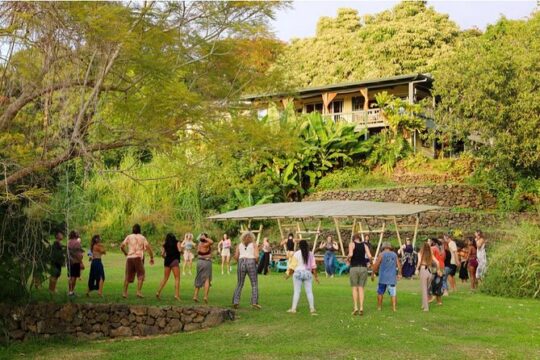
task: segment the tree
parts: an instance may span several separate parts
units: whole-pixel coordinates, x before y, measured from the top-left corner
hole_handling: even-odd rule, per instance
[[[302,39],[294,39],[279,58],[276,66],[284,75],[289,86],[294,87],[310,86],[411,73],[430,72],[435,69],[440,58],[445,54],[450,52],[460,37],[459,27],[445,15],[437,13],[433,8],[426,5],[426,1],[404,1],[391,9],[378,14],[360,16],[355,9],[339,9],[336,18],[322,17],[319,21],[315,37]]]
[[[40,183],[47,172],[74,158],[92,159],[96,152],[133,146],[155,147],[177,141],[177,132],[204,121],[211,121],[220,117],[230,101],[237,98],[240,91],[261,83],[257,80],[276,53],[267,46],[272,43],[267,30],[267,22],[281,3],[214,2],[144,3],[126,5],[118,3],[25,3],[7,2],[0,5],[0,38],[5,57],[0,69],[0,133],[3,191],[10,191],[12,185],[24,183]]]
[[[540,170],[540,13],[535,13],[527,20],[509,20],[502,18],[495,25],[489,26],[483,35],[469,39],[459,46],[454,53],[442,61],[434,75],[436,80],[433,93],[440,98],[436,115],[438,127],[465,140],[472,134],[480,137],[487,146],[482,146],[483,158],[486,164],[512,174],[531,175],[538,176]]]

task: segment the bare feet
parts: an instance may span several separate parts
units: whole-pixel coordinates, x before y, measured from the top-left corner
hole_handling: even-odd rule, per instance
[[[161,300],[160,294],[159,293],[155,293],[157,294],[155,295],[158,300]]]
[[[208,304],[208,298],[203,298],[203,302],[206,304]]]
[[[351,315],[356,316],[354,315],[358,315],[358,309],[354,309]]]
[[[263,308],[258,304],[252,304],[252,306],[251,304],[252,308],[259,310]]]
[[[198,298],[195,298],[194,296],[193,300],[196,304],[197,303],[199,302]]]
[[[145,297],[141,294],[143,293],[138,293],[136,294],[137,298],[143,299]]]

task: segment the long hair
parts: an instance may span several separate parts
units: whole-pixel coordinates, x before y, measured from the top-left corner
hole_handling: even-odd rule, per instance
[[[309,246],[307,241],[306,240],[302,240],[299,242],[299,246],[303,260],[304,260],[304,264],[307,264],[309,260]]]
[[[249,231],[242,233],[240,237],[240,241],[245,244],[247,239],[249,239],[249,242],[247,243],[254,242],[256,238],[253,232]]]
[[[426,241],[422,247],[420,251],[420,255],[423,263],[428,264],[432,264],[433,260],[433,258],[431,248],[428,241]]]
[[[168,233],[166,236],[164,244],[164,248],[169,249],[175,246],[176,246],[177,241],[178,243],[176,236],[172,233]]]
[[[93,236],[91,240],[90,250],[93,251],[94,246],[101,241],[100,235],[97,234]]]

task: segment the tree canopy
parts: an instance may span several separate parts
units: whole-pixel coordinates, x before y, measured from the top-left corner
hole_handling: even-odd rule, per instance
[[[450,52],[460,37],[459,27],[445,15],[438,13],[424,1],[406,1],[400,3],[393,8],[374,15],[359,15],[355,9],[339,9],[336,18],[323,17],[319,20],[315,37],[293,40],[278,58],[276,66],[284,75],[289,85],[297,87],[321,85],[332,83],[412,73],[433,71],[441,57]]]
[[[480,36],[466,40],[449,56],[442,61],[434,74],[436,80],[434,94],[440,98],[437,115],[437,122],[441,131],[452,133],[462,138],[474,135],[483,139],[484,143],[492,145],[482,147],[485,154],[484,158],[489,164],[509,168],[524,175],[539,175],[540,168],[540,13],[536,12],[527,20],[513,20],[501,19],[495,25],[489,26],[485,33]]]

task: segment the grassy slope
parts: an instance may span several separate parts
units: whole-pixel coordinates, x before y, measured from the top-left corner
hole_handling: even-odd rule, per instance
[[[382,313],[375,310],[375,283],[368,282],[365,317],[350,317],[351,301],[347,277],[321,280],[321,285],[315,285],[315,301],[320,315],[316,318],[308,315],[306,300],[302,294],[298,315],[284,313],[291,304],[292,283],[285,281],[278,274],[260,278],[261,311],[249,310],[249,284],[245,289],[237,321],[204,331],[149,338],[87,342],[61,339],[45,341],[36,340],[10,346],[0,352],[0,358],[72,359],[77,358],[130,359],[199,359],[205,357],[209,359],[240,359],[367,358],[380,359],[395,356],[404,359],[428,358],[434,355],[450,359],[460,359],[474,357],[483,359],[504,358],[527,359],[540,357],[540,301],[498,298],[469,292],[464,284],[458,293],[444,299],[444,305],[426,313],[420,311],[419,284],[415,281],[402,280],[398,286],[398,313],[392,313],[386,303]],[[107,277],[104,302],[121,302],[120,293],[123,270],[123,258],[117,254],[111,254],[104,259]],[[142,301],[130,296],[129,303],[172,304],[172,283],[168,284],[161,303],[153,298],[162,270],[161,262],[148,270],[148,280],[144,288],[147,297]],[[235,276],[223,276],[215,270],[215,281],[211,293],[211,305],[229,306],[235,283]],[[193,277],[187,276],[183,279],[182,304],[190,304]],[[100,301],[96,298],[78,297],[77,302]],[[49,298],[44,291],[36,296],[41,300]],[[79,286],[79,293],[83,292],[84,280]],[[57,301],[64,301],[65,297],[59,295]],[[65,276],[60,285],[65,288]],[[89,273],[85,269],[83,278]]]

